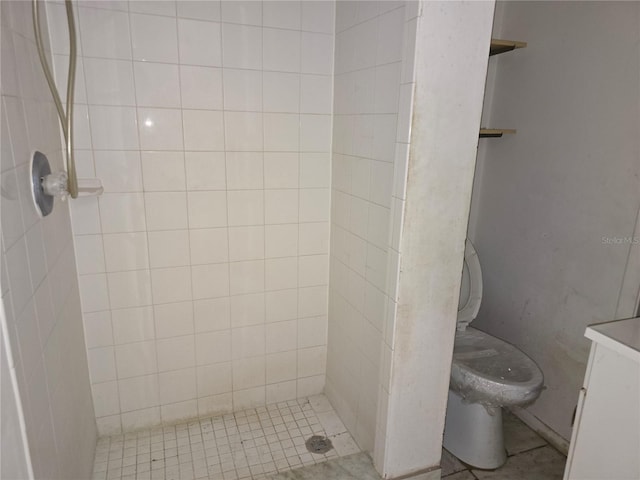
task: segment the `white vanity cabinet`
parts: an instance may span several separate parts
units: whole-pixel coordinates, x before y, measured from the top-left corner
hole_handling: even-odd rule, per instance
[[[640,480],[640,317],[631,319],[615,321],[588,327],[584,336],[592,340],[592,344],[583,387],[580,393],[564,479],[569,480]]]

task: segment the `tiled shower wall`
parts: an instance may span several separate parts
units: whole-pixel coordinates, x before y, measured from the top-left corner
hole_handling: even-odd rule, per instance
[[[81,177],[99,177],[106,190],[100,198],[80,198],[71,204],[93,395],[100,434],[109,434],[196,416],[215,414],[321,392],[325,382],[329,225],[329,154],[331,142],[334,4],[330,2],[113,1],[81,3],[77,11],[81,57],[78,71],[76,148]],[[63,80],[68,54],[63,5],[49,3],[53,24],[52,42],[59,81]]]
[[[55,108],[40,66],[34,40],[30,2],[1,1],[1,86],[2,96],[1,137],[1,230],[2,234],[1,283],[2,302],[6,319],[2,350],[2,478],[29,478],[27,473],[16,469],[22,453],[22,444],[12,434],[20,435],[18,411],[9,411],[13,387],[9,373],[10,367],[15,369],[31,459],[35,478],[89,478],[91,474],[96,434],[85,348],[68,203],[56,202],[52,215],[45,218],[39,217],[32,202],[29,163],[32,152],[37,149],[47,155],[54,170],[62,169],[61,145]]]
[[[345,1],[337,3],[336,18],[335,84],[332,172],[331,267],[330,274],[328,356],[326,394],[362,449],[373,450],[375,435],[384,435],[395,313],[400,235],[406,182],[418,2]]]

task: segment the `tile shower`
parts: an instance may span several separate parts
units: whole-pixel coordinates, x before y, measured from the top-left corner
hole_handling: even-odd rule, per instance
[[[205,415],[225,413],[322,392],[326,354],[330,167],[334,5],[330,2],[223,2],[140,2],[95,4],[87,1],[77,9],[81,44],[81,67],[78,74],[85,82],[78,90],[78,139],[76,143],[82,176],[101,178],[106,191],[100,198],[84,198],[72,203],[72,215],[92,387],[100,434],[110,434]],[[52,44],[56,64],[66,65],[66,38]],[[63,5],[50,4],[53,19],[64,19]]]
[[[18,294],[11,315],[24,307],[21,280],[14,270],[38,252],[34,246],[44,242],[50,272],[29,272],[38,323],[48,321],[39,304],[51,289],[58,312],[62,307],[56,291],[63,283],[74,323],[43,347],[57,355],[74,338],[73,360],[81,371],[74,381],[90,384],[99,441],[96,456],[96,478],[133,478],[127,464],[102,469],[104,452],[122,446],[122,462],[133,442],[151,450],[161,434],[164,447],[185,436],[201,437],[204,449],[219,425],[232,432],[245,424],[260,425],[261,435],[246,440],[268,437],[272,411],[304,423],[287,426],[298,459],[282,464],[262,460],[260,473],[241,459],[225,477],[219,450],[220,471],[207,471],[222,478],[255,478],[310,462],[301,450],[299,432],[329,434],[327,425],[309,420],[316,412],[307,401],[325,392],[344,425],[336,452],[373,451],[375,438],[383,437],[392,352],[411,115],[418,2],[246,1],[74,1],[79,52],[75,110],[75,144],[79,178],[101,178],[105,193],[78,199],[56,205],[56,220],[31,218],[28,192],[18,192],[19,203],[5,201],[5,182],[26,176],[26,155],[20,144],[22,137],[61,163],[52,105],[27,101],[34,96],[49,102],[33,46],[29,2],[3,2],[3,136],[9,124],[13,163],[6,165],[3,142],[3,265],[4,308]],[[65,84],[69,51],[63,2],[46,1],[51,60],[59,87]],[[63,413],[53,410],[53,435],[61,451],[72,451],[83,437],[59,424],[74,412],[69,405]],[[80,478],[65,460],[49,467],[39,451],[32,451],[37,477]],[[10,237],[4,223],[13,215],[30,233]],[[20,82],[4,81],[9,60],[17,62]],[[45,124],[52,139],[45,146],[38,139],[38,123]],[[52,247],[41,239],[41,230],[54,235],[58,242]],[[79,355],[83,329],[88,365]],[[27,117],[24,132],[13,125],[20,115]],[[41,416],[34,417],[33,428],[44,429]],[[193,479],[197,455],[191,448]],[[68,396],[83,389],[80,384],[68,390]],[[86,427],[86,439],[97,434]]]

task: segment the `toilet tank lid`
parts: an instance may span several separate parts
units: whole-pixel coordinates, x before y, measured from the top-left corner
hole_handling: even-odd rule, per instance
[[[482,298],[482,275],[480,263],[475,248],[469,239],[466,240],[462,277],[462,281],[460,293],[457,322],[458,330],[462,330],[477,317]]]

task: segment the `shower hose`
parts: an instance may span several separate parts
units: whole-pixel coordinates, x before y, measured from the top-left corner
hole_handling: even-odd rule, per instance
[[[65,111],[48,62],[45,53],[40,22],[40,5],[43,0],[32,0],[33,6],[33,20],[35,37],[39,58],[50,90],[53,98],[61,125],[65,144],[67,181],[67,191],[71,198],[78,198],[78,185],[73,148],[73,111],[77,52],[76,43],[76,35],[73,9],[71,0],[65,0],[65,4],[69,34],[69,61],[67,81],[66,107]]]

